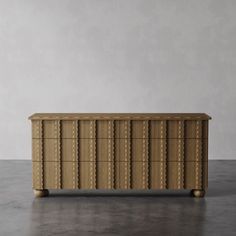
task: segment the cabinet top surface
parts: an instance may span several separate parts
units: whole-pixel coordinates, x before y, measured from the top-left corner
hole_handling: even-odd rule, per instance
[[[35,113],[28,118],[31,120],[84,120],[131,120],[183,120],[207,120],[211,119],[211,117],[204,113]]]

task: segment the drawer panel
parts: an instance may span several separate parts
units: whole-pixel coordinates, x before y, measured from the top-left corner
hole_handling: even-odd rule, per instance
[[[176,138],[208,138],[208,121],[194,120],[182,121],[184,120],[171,120],[167,121],[149,120],[128,120],[124,121],[120,120],[101,120],[97,121],[93,120],[61,120],[47,120],[41,121],[34,120],[32,123],[32,138],[59,138],[57,137],[65,138],[122,138],[169,138],[167,139]]]
[[[33,162],[33,187],[36,189],[48,188],[49,189],[74,189],[78,188],[78,166],[79,168],[78,162],[61,162],[63,163],[51,161],[53,162],[47,161],[49,162]]]
[[[207,188],[207,184],[208,162],[128,162],[33,162],[33,188],[38,189],[46,188],[53,189],[72,189],[76,188],[87,189],[138,189],[196,189]]]
[[[60,159],[63,161],[114,161],[149,161],[147,160],[156,161],[206,161],[208,158],[208,139],[130,139],[58,139],[32,139],[32,157],[33,161],[39,161],[43,159],[46,161],[59,161]]]

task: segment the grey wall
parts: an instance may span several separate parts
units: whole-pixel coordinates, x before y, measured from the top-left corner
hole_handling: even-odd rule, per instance
[[[236,91],[236,0],[175,0],[171,1],[145,0],[76,0],[18,1],[0,0],[0,159],[29,159],[31,154],[31,142],[30,123],[26,118],[31,114],[37,112],[206,112],[213,117],[210,126],[210,150],[209,154],[211,159],[236,159]]]

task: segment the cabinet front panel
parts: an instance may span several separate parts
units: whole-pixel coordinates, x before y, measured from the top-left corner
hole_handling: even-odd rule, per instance
[[[78,188],[85,189],[182,189],[196,189],[207,188],[208,130],[208,121],[197,120],[115,120],[40,120],[42,121],[34,120],[32,123],[32,149],[33,171],[33,186],[36,190],[45,188],[52,189],[74,189]]]

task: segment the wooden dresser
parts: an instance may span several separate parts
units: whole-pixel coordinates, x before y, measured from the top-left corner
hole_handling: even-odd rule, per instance
[[[137,189],[141,190],[154,189],[189,189],[194,197],[203,197],[208,185],[208,120],[211,119],[208,115],[200,113],[162,114],[154,113],[57,113],[38,113],[28,117],[32,122],[32,153],[33,187],[35,195],[39,197],[47,196],[50,189]]]

